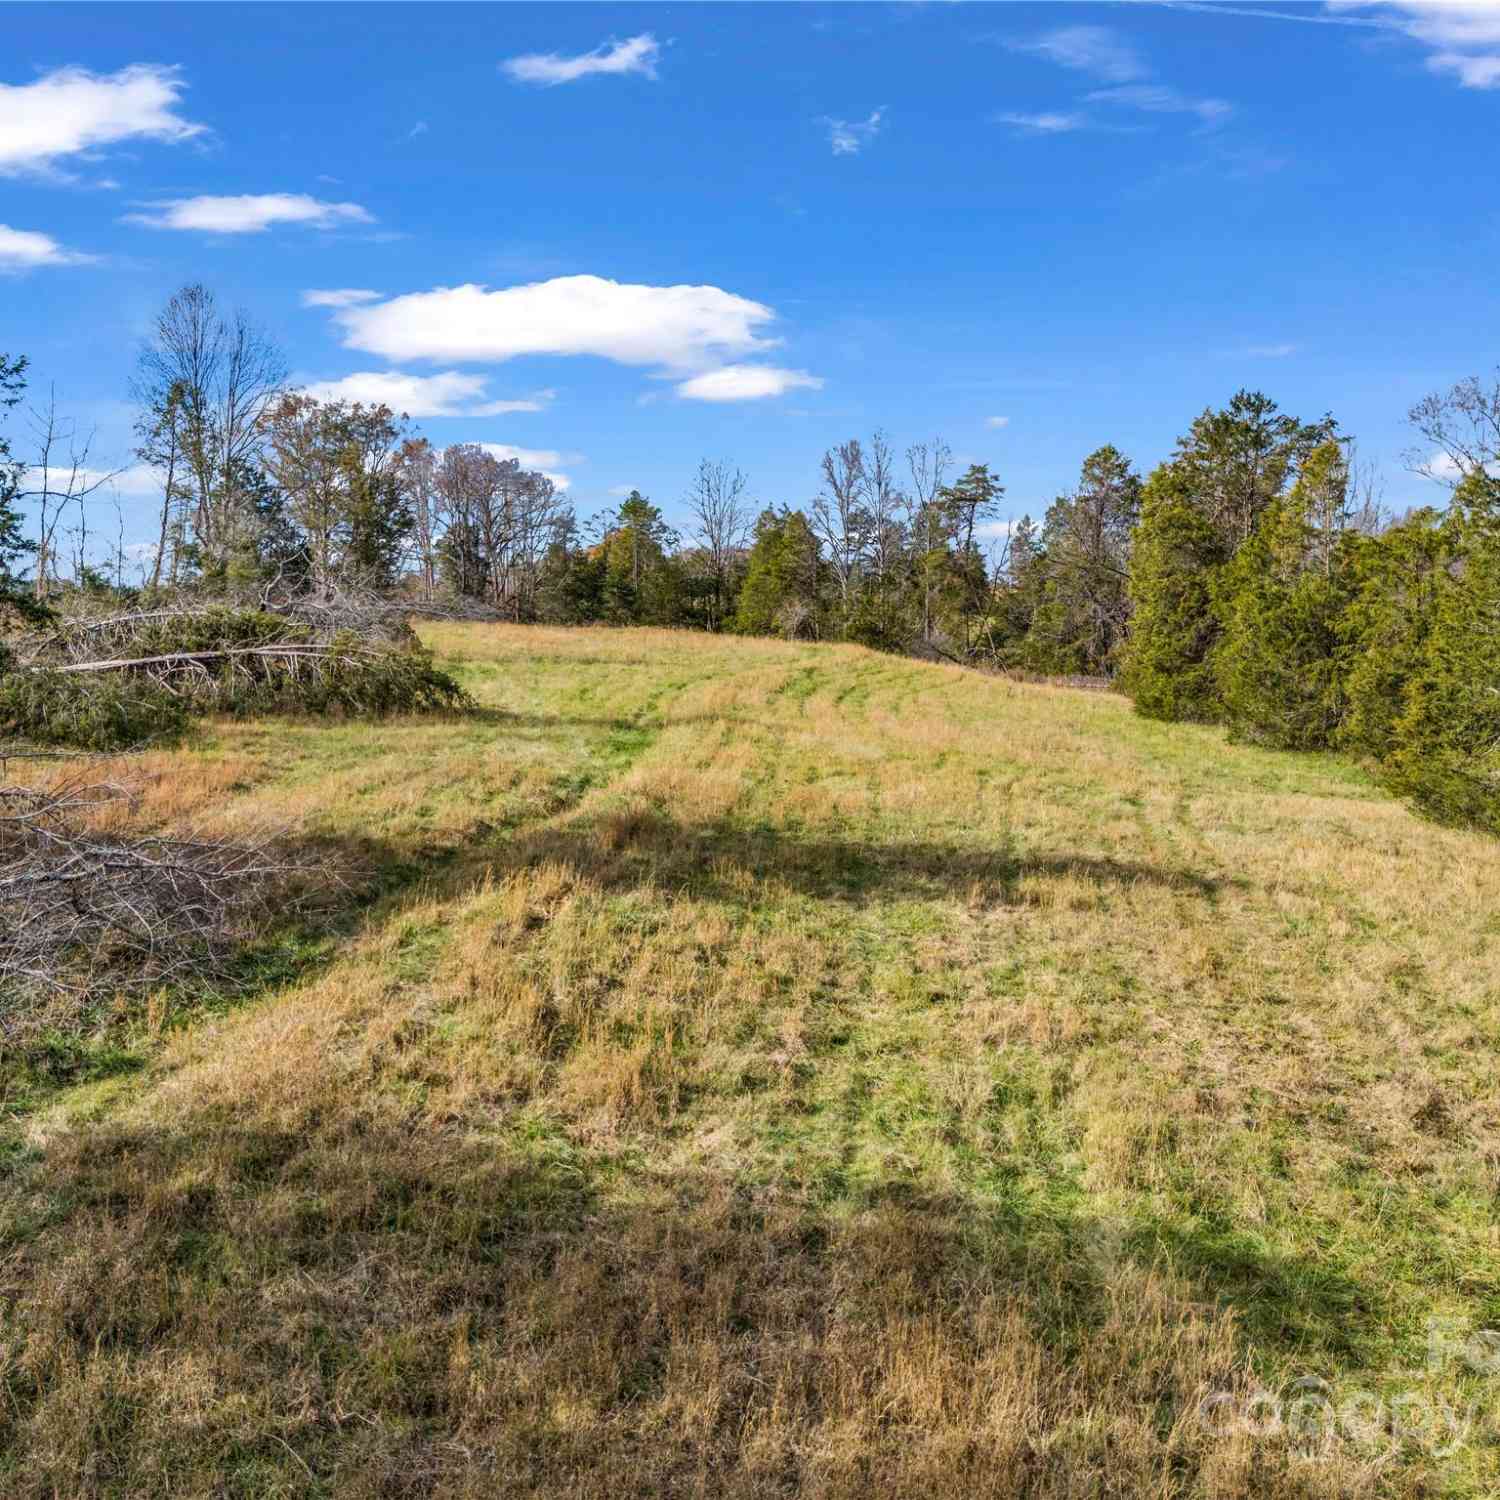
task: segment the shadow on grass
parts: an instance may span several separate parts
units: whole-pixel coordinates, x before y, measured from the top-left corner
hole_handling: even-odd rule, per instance
[[[620,1159],[584,1152],[543,1121],[468,1138],[324,1092],[275,1129],[247,1123],[227,1100],[152,1128],[88,1127],[57,1143],[31,1183],[33,1217],[12,1215],[1,1243],[0,1290],[28,1356],[5,1370],[0,1436],[17,1463],[6,1492],[21,1499],[65,1492],[85,1466],[121,1493],[145,1492],[148,1476],[173,1473],[184,1492],[432,1494],[522,1494],[840,1493],[1146,1494],[1210,1487],[1212,1435],[1183,1417],[1210,1391],[1248,1389],[1246,1350],[1218,1305],[1256,1297],[1253,1327],[1272,1378],[1289,1379],[1286,1358],[1341,1362],[1351,1349],[1309,1344],[1308,1331],[1337,1322],[1348,1296],[1327,1271],[1244,1251],[1229,1278],[1205,1264],[1186,1277],[1164,1267],[1173,1246],[1149,1226],[1117,1227],[1057,1208],[999,1213],[950,1192],[889,1194],[870,1188],[844,1204],[812,1206],[794,1185],[750,1185],[723,1173],[635,1170],[622,1193]]]
[[[543,827],[510,838],[495,838],[481,825],[469,854],[499,875],[550,861],[560,863],[612,889],[652,883],[694,897],[754,903],[777,884],[818,899],[902,901],[951,897],[1015,904],[1024,900],[1023,882],[1033,877],[1070,879],[1103,889],[1145,885],[1212,901],[1226,885],[1243,885],[1240,880],[1085,853],[1020,851],[1011,841],[997,847],[918,841],[871,841],[810,836],[722,819],[698,823],[679,821],[657,811],[632,810]]]
[[[472,712],[468,718],[498,729],[520,729],[545,732],[561,729],[593,729],[615,733],[649,731],[655,733],[669,728],[718,724],[757,728],[768,732],[785,733],[788,726],[768,723],[734,711],[726,710],[692,713],[645,711],[635,715],[600,715],[521,712],[486,706]]]

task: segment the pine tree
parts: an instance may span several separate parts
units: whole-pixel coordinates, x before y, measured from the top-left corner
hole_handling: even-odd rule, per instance
[[[669,551],[678,541],[659,509],[634,489],[621,505],[604,543],[605,569],[603,600],[605,618],[615,623],[658,625],[676,624],[678,612],[678,572]]]
[[[1129,616],[1127,584],[1131,532],[1139,520],[1141,482],[1125,456],[1108,444],[1085,458],[1076,491],[1059,497],[1048,510],[1043,527],[1030,627],[1020,650],[1021,663],[1034,671],[1112,675]]]
[[[1328,747],[1341,721],[1343,706],[1340,623],[1349,599],[1347,562],[1338,548],[1319,545],[1325,538],[1313,518],[1342,514],[1342,506],[1332,500],[1347,489],[1347,467],[1337,441],[1329,441],[1310,453],[1290,494],[1270,501],[1249,538],[1217,578],[1217,607],[1224,624],[1224,636],[1213,658],[1226,723],[1234,737],[1287,749],[1307,750]]]
[[[938,499],[951,518],[954,552],[950,567],[950,589],[962,629],[965,653],[973,648],[976,624],[991,610],[990,582],[979,540],[979,528],[997,513],[1006,489],[984,464],[974,464],[952,485],[941,491]]]
[[[1477,826],[1500,834],[1500,481],[1481,470],[1471,473],[1456,490],[1448,522],[1453,538],[1454,565],[1443,573],[1419,670],[1394,731],[1395,748],[1386,763],[1393,786],[1411,796],[1420,809],[1441,821]]]
[[[1141,521],[1134,534],[1129,583],[1132,619],[1124,653],[1122,684],[1144,716],[1167,720],[1213,720],[1221,709],[1211,656],[1220,636],[1220,623],[1214,606],[1216,574],[1226,560],[1224,542],[1210,521],[1191,500],[1191,473],[1172,463],[1155,469],[1142,491]]]

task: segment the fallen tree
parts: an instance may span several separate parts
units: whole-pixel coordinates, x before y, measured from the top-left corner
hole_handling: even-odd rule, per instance
[[[0,645],[0,736],[103,751],[177,736],[193,715],[215,712],[244,714],[276,712],[365,716],[462,710],[469,701],[455,679],[439,669],[401,621],[407,639],[395,642],[390,622],[374,640],[345,627],[324,636],[308,622],[268,610],[189,604],[184,607],[58,620],[43,634]]]

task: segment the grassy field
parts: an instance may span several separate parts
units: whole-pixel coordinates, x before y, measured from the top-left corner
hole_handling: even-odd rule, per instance
[[[232,994],[157,999],[8,1067],[0,1174],[0,1492],[7,1496],[1203,1496],[1490,1495],[1500,1486],[1500,1365],[1481,1329],[1500,1326],[1500,860],[1491,841],[1422,824],[1347,763],[1230,747],[1215,730],[1143,723],[1116,696],[1023,685],[861,651],[649,632],[450,626],[426,634],[484,707],[470,719],[370,725],[216,724],[190,747],[136,761],[145,818],[163,826],[295,826],[376,872],[324,926],[273,935]]]

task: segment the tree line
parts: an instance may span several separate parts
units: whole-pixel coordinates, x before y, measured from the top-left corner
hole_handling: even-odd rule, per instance
[[[1193,419],[1169,458],[1144,477],[1115,446],[1098,447],[1040,520],[1001,521],[1004,487],[985,464],[957,468],[941,438],[896,451],[883,433],[839,443],[822,456],[817,494],[804,506],[753,504],[746,474],[727,461],[702,460],[683,499],[683,531],[638,491],[607,512],[583,520],[549,477],[470,443],[437,448],[392,409],[290,391],[280,353],[243,313],[224,313],[206,287],[187,286],[166,304],[136,364],[137,460],[159,476],[161,497],[143,590],[229,590],[268,579],[311,596],[351,588],[474,601],[514,621],[674,626],[852,642],[1040,675],[1080,676],[1115,682],[1147,717],[1224,723],[1233,737],[1288,749],[1343,748],[1371,759],[1388,781],[1438,817],[1500,829],[1500,388],[1471,379],[1419,403],[1410,418],[1454,490],[1450,504],[1388,515],[1332,415],[1305,422],[1249,390]],[[0,585],[20,607],[40,608],[63,580],[65,516],[79,529],[99,477],[75,451],[53,460],[61,429],[48,409],[42,479],[0,442]],[[19,400],[25,361],[0,359],[0,410]],[[107,585],[76,543],[69,587]]]

